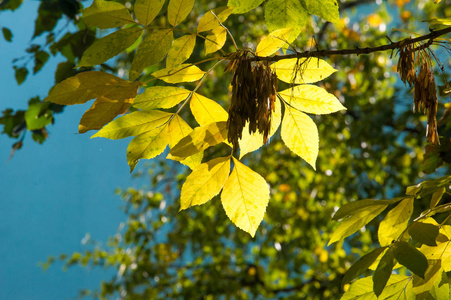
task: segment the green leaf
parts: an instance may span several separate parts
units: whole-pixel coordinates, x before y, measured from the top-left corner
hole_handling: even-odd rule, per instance
[[[400,197],[389,200],[379,200],[367,199],[349,202],[342,206],[334,215],[332,219],[334,220],[338,220],[354,214],[357,213],[363,209],[365,209],[369,206],[378,205],[385,205],[387,206],[395,203],[405,199],[405,197]]]
[[[187,178],[181,189],[181,196],[180,200],[181,206],[180,210],[183,210],[195,205],[200,205],[206,203],[219,193],[223,187],[230,173],[230,157],[222,157],[211,160],[197,167]]]
[[[257,56],[269,56],[277,52],[281,48],[285,45],[292,30],[292,28],[282,28],[284,29],[279,29],[272,32],[267,36],[264,37],[257,46],[256,53]]]
[[[410,195],[414,196],[415,195],[419,192],[420,192],[423,187],[421,183],[418,184],[413,186],[411,186],[407,187],[406,191],[406,195]]]
[[[420,277],[415,274],[413,276],[413,290],[418,299],[425,299],[428,294],[437,281],[440,281],[440,276],[443,272],[441,260],[429,260],[429,266],[426,271],[424,275],[424,279]]]
[[[12,40],[13,35],[10,29],[6,28],[7,27],[2,27],[2,32],[5,40],[9,42],[13,41]]]
[[[169,51],[166,60],[166,68],[174,68],[180,65],[188,59],[191,55],[195,46],[196,39],[196,35],[193,34],[189,35],[185,35],[173,41],[172,47]]]
[[[127,149],[127,161],[130,167],[130,172],[132,172],[139,161],[139,159],[149,159],[153,158],[162,153],[165,149],[168,143],[169,137],[168,132],[168,128],[167,124],[165,124],[149,131],[141,134],[135,137],[130,143]]]
[[[434,19],[425,20],[422,22],[427,22],[431,25],[438,25],[451,26],[451,18],[432,18]],[[437,3],[441,1],[434,1]]]
[[[25,80],[28,74],[28,69],[24,67],[18,67],[14,66],[15,74],[15,78],[16,80],[19,85],[23,83]]]
[[[33,74],[35,74],[39,71],[41,70],[44,65],[48,60],[50,56],[47,52],[43,51],[38,51],[34,53],[34,60],[35,64],[33,70]]]
[[[383,221],[379,224],[378,235],[379,242],[381,246],[387,246],[391,244],[394,240],[397,240],[407,227],[408,222],[412,214],[413,210],[413,197],[408,197],[403,200],[394,208],[389,211]]]
[[[408,243],[403,241],[399,241],[394,243],[393,248],[394,255],[397,261],[408,269],[415,274],[423,278],[427,268],[428,268],[428,263],[427,259],[424,254]]]
[[[158,29],[146,36],[139,46],[130,68],[129,75],[130,80],[133,80],[139,77],[144,69],[149,66],[153,65],[163,60],[166,56],[172,45],[173,37],[173,33],[172,29]]]
[[[211,31],[211,33],[206,36],[205,45],[205,55],[216,52],[222,48],[226,42],[227,32],[225,28],[221,26],[222,27],[217,27]]]
[[[158,108],[171,108],[178,104],[189,96],[191,92],[185,89],[177,87],[167,86],[153,86],[145,89],[143,93],[137,96],[133,103],[133,107],[138,108],[144,110],[150,110]]]
[[[188,64],[183,64],[178,67],[174,68],[168,68],[162,69],[151,74],[151,75],[168,83],[191,82],[199,80],[204,76],[205,72],[201,70],[196,66]]]
[[[373,263],[386,249],[386,247],[381,247],[383,248],[378,248],[374,250],[360,258],[357,262],[353,264],[349,270],[348,270],[343,278],[342,283],[342,287],[347,283],[351,281],[355,278],[359,276],[368,270],[368,269]]]
[[[231,221],[239,228],[247,232],[254,238],[257,228],[263,219],[266,208],[269,201],[269,187],[265,180],[260,175],[249,168],[233,157],[234,165],[234,169],[225,183],[221,196],[221,200],[224,210]]]
[[[197,30],[198,33],[207,31],[215,28],[221,25],[218,21],[218,18],[222,24],[230,15],[234,9],[235,8],[231,7],[223,6],[224,7],[219,7],[209,11],[203,15],[199,21],[198,25]],[[216,17],[212,14],[215,13]]]
[[[195,128],[189,135],[181,139],[170,151],[171,156],[182,158],[188,157],[206,149],[211,146],[213,146],[222,142],[227,139],[227,122],[216,122],[207,125]]]
[[[435,225],[421,222],[413,222],[410,226],[408,231],[413,240],[429,246],[437,246],[436,241],[436,237],[438,236],[439,232],[439,227]]]
[[[282,139],[288,148],[307,162],[315,169],[316,160],[318,155],[319,142],[318,131],[316,125],[310,117],[303,113],[289,107],[285,106],[285,111],[282,123],[281,134]]]
[[[337,25],[341,26],[339,16],[339,8],[336,0],[323,0],[319,1],[315,0],[303,0],[306,5],[307,9],[310,13],[318,16],[328,21]]]
[[[298,85],[280,92],[278,93],[284,100],[287,103],[295,109],[308,113],[315,114],[328,114],[336,112],[342,110],[347,110],[333,94],[329,93],[324,89],[314,85]]]
[[[90,138],[98,137],[102,137],[110,139],[120,139],[125,138],[129,136],[136,136],[145,132],[153,130],[161,126],[168,121],[172,114],[156,110],[153,110],[148,112],[140,111],[133,112],[116,119],[105,126]]]
[[[52,111],[47,109],[49,103],[38,102],[36,103],[30,104],[25,114],[25,119],[28,130],[35,130],[40,129],[52,123],[53,119]]]
[[[171,25],[175,27],[179,24],[188,16],[192,9],[194,4],[194,0],[171,0],[169,1],[168,10],[168,20]]]
[[[136,0],[135,4],[134,5],[134,13],[136,17],[140,23],[146,26],[152,22],[159,13],[161,10],[165,2],[165,0]]]
[[[384,289],[392,273],[394,265],[394,260],[393,251],[390,247],[385,253],[381,259],[373,275],[373,290],[376,296],[380,295]]]
[[[99,0],[95,0],[91,6],[87,8],[81,10],[83,18],[85,22],[89,26],[94,26],[103,29],[113,28],[136,22],[131,17],[130,13],[124,5],[116,2]]]
[[[221,105],[214,101],[199,94],[195,93],[190,101],[190,108],[192,113],[198,124],[202,126],[215,122],[227,121],[228,117],[228,114]]]
[[[432,194],[430,205],[430,208],[433,209],[438,204],[446,190],[446,188],[444,187],[442,187],[440,188]]]
[[[276,73],[277,77],[284,82],[297,84],[312,83],[322,80],[328,77],[336,71],[338,71],[325,61],[321,59],[311,57],[313,58],[302,58],[284,59],[272,64],[271,67]]]
[[[233,13],[236,14],[242,14],[254,9],[260,5],[264,0],[229,0],[227,4],[227,6],[232,7],[234,8]]]
[[[412,299],[412,284],[410,276],[406,276],[394,274],[392,274],[384,290],[378,299],[391,300]],[[372,287],[373,286],[371,277],[365,277],[353,282],[340,300],[377,300],[378,298],[374,293]]]
[[[117,55],[134,43],[138,39],[142,32],[142,29],[138,27],[132,27],[116,31],[96,41],[84,52],[82,57],[77,66],[77,67],[98,65],[103,63]]]

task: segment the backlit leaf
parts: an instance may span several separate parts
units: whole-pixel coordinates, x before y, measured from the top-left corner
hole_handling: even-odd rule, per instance
[[[125,138],[129,136],[136,136],[145,132],[153,130],[167,122],[172,115],[172,114],[156,110],[146,112],[144,111],[138,111],[127,114],[121,117],[116,119],[105,126],[90,138],[98,137],[102,137],[110,139],[120,139]]]
[[[312,57],[307,59],[305,58],[295,59],[297,58],[289,59],[284,59],[272,64],[271,68],[276,72],[278,79],[288,83],[300,84],[307,83],[313,83],[324,79],[328,77],[336,71],[338,71],[325,61],[321,59]]]
[[[373,275],[373,290],[376,296],[380,295],[385,287],[392,273],[394,265],[394,257],[393,252],[391,248],[389,248],[382,257]]]
[[[432,194],[430,205],[430,207],[431,209],[435,207],[438,204],[446,190],[446,188],[444,187],[442,187],[440,188]]]
[[[337,25],[341,25],[339,17],[339,9],[338,4],[336,0],[320,0],[322,1],[314,0],[304,0],[308,11],[312,14],[316,15],[328,21]]]
[[[423,21],[425,22],[427,22],[431,25],[438,25],[451,26],[451,18],[435,18],[427,20]],[[439,1],[436,0],[437,4]]]
[[[194,4],[194,0],[171,0],[169,1],[168,10],[168,20],[171,25],[175,27],[176,26],[180,23],[188,16],[192,9]]]
[[[227,122],[215,122],[201,127],[197,127],[187,136],[181,139],[170,151],[171,156],[182,158],[188,157],[206,149],[211,146],[213,146],[222,142],[227,138]]]
[[[427,268],[428,268],[428,262],[425,256],[418,250],[414,247],[408,243],[403,241],[398,241],[392,246],[394,254],[397,261],[408,269],[415,274],[423,278]]]
[[[166,68],[152,73],[152,77],[153,76],[162,80],[168,83],[193,82],[201,79],[205,73],[205,72],[200,69],[196,66],[188,64],[183,64],[178,67],[174,68]]]
[[[389,279],[386,285],[384,290],[378,299],[390,300],[412,299],[412,284],[410,276],[406,276],[394,274],[392,274]],[[377,300],[377,298],[373,291],[373,283],[371,277],[366,277],[357,280],[351,284],[349,288],[340,300]]]
[[[415,274],[413,276],[413,292],[417,295],[417,299],[426,299],[426,297],[429,293],[435,283],[441,279],[441,274],[443,273],[442,264],[440,260],[429,260],[429,265],[427,270],[424,276],[424,279],[420,277]]]
[[[81,10],[83,18],[85,22],[88,26],[94,26],[103,29],[112,28],[121,26],[135,22],[131,16],[130,13],[124,5],[116,2],[111,1],[95,0],[91,6],[87,8]]]
[[[436,246],[436,240],[435,240],[439,233],[439,227],[435,225],[421,222],[412,222],[409,227],[408,231],[413,240],[429,246]]]
[[[152,22],[159,13],[165,2],[165,0],[136,0],[136,1],[134,5],[134,13],[136,17],[140,23],[146,26]]]
[[[195,45],[196,39],[196,35],[193,34],[189,35],[185,35],[173,41],[172,47],[169,51],[166,60],[166,68],[172,68],[176,67],[180,65],[188,59],[191,55],[193,51]]]
[[[356,278],[368,270],[368,269],[379,256],[385,251],[386,247],[381,247],[383,248],[378,248],[374,250],[360,258],[357,262],[353,264],[349,270],[348,270],[343,278],[342,282],[342,286]]]
[[[187,178],[182,187],[180,200],[181,206],[180,210],[188,209],[191,206],[204,204],[210,200],[220,192],[230,173],[230,157],[221,157],[212,160],[197,167]]]
[[[236,14],[240,14],[245,13],[259,6],[264,0],[244,0],[246,1],[240,0],[229,0],[227,6],[232,7],[234,8],[233,13]]]
[[[132,27],[116,31],[96,41],[84,52],[82,58],[76,67],[88,66],[92,66],[97,65],[103,63],[117,55],[124,50],[134,43],[142,33],[142,29],[138,27]]]
[[[220,26],[220,24],[217,19],[218,19],[223,23],[230,15],[234,9],[235,8],[231,7],[223,6],[209,11],[203,15],[199,21],[198,25],[197,30],[198,33],[210,30]],[[215,13],[216,17],[212,14]]]
[[[397,240],[407,227],[408,222],[412,214],[413,210],[413,197],[408,197],[400,202],[397,206],[389,211],[383,221],[379,224],[378,235],[379,242],[381,246],[387,246],[391,244],[394,240]]]
[[[195,93],[190,101],[190,108],[192,113],[198,124],[202,126],[215,122],[227,121],[228,117],[228,114],[221,105],[214,101],[199,94]]]
[[[261,56],[269,56],[277,52],[281,48],[285,45],[292,30],[292,28],[282,28],[284,29],[279,29],[272,32],[267,36],[263,38],[257,46],[256,55]]]
[[[149,159],[153,158],[162,153],[165,149],[168,143],[169,137],[168,132],[168,128],[167,124],[161,126],[151,130],[143,133],[135,137],[130,143],[127,149],[127,161],[130,167],[130,172],[132,172],[140,159]]]
[[[451,241],[445,241],[447,242],[437,243],[437,246],[432,246],[423,245],[420,247],[420,251],[425,255],[428,260],[428,261],[435,260],[440,260],[441,262],[441,267],[447,272],[451,271]]]
[[[191,92],[185,89],[177,87],[167,86],[155,86],[146,88],[142,94],[138,95],[133,103],[133,107],[138,108],[144,110],[151,110],[157,108],[171,108],[178,104],[182,101],[188,97]]]
[[[42,128],[52,123],[53,117],[52,111],[48,109],[49,103],[45,102],[39,102],[30,104],[25,114],[25,119],[26,125],[28,130],[37,130]]]
[[[217,27],[211,31],[211,33],[206,36],[205,45],[205,53],[206,55],[217,51],[223,47],[226,41],[227,33],[225,28],[221,26],[222,27]]]
[[[258,174],[234,158],[234,169],[225,183],[221,197],[221,201],[225,211],[230,220],[239,228],[247,232],[254,238],[257,229],[263,218],[269,199],[269,187],[265,180]]]
[[[295,109],[300,110],[307,113],[316,114],[328,114],[336,112],[340,110],[347,110],[333,94],[329,93],[324,89],[314,85],[298,85],[280,92],[279,93],[285,101],[287,103]]]
[[[379,200],[367,199],[349,202],[342,206],[334,215],[332,219],[334,220],[338,220],[354,214],[362,210],[366,209],[366,207],[376,205],[390,205],[405,199],[405,197],[399,197],[389,200]]]
[[[308,12],[303,6],[300,0],[267,0],[265,6],[265,20],[269,31],[274,31],[278,29],[287,28],[291,28],[293,29],[287,39],[290,43],[298,36],[305,27],[308,19]]]
[[[129,75],[130,80],[133,80],[139,77],[144,69],[149,66],[153,65],[159,62],[165,58],[172,45],[173,38],[173,34],[172,29],[158,29],[149,34],[141,43],[138,48],[130,68]]]
[[[285,111],[282,124],[281,133],[282,140],[283,140],[287,147],[297,155],[301,157],[315,169],[316,159],[318,155],[319,142],[318,131],[316,125],[310,117],[303,113],[289,107],[285,106]]]

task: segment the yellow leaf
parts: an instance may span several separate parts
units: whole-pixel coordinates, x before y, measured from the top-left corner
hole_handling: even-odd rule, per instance
[[[97,65],[103,63],[117,55],[124,50],[130,46],[138,39],[142,32],[142,29],[138,27],[132,27],[116,31],[96,41],[84,52],[82,58],[76,67],[88,66],[92,66]]]
[[[305,83],[313,83],[324,79],[328,77],[337,70],[330,66],[326,61],[316,58],[302,58],[298,59],[295,58],[291,59],[284,59],[277,62],[271,65],[272,69],[276,72],[277,77],[281,80],[288,83],[300,84]]]
[[[87,8],[81,10],[83,18],[85,22],[88,26],[94,26],[103,29],[112,28],[121,26],[135,22],[131,16],[130,13],[124,5],[116,2],[99,0],[95,0],[91,6]]]
[[[206,149],[211,146],[213,146],[222,142],[227,138],[227,122],[215,122],[201,127],[197,127],[187,136],[181,139],[170,151],[171,156],[176,157],[183,159]]]
[[[136,17],[140,23],[146,26],[152,22],[161,10],[161,9],[165,2],[165,0],[136,0],[135,4],[134,5],[134,13]]]
[[[430,261],[437,260],[441,260],[441,265],[443,269],[447,272],[451,271],[451,241],[447,241],[442,243],[437,243],[437,246],[428,246],[423,244],[420,249],[421,252],[425,255],[429,262]]]
[[[138,95],[133,103],[133,107],[138,108],[144,110],[151,110],[157,108],[170,108],[176,105],[188,97],[191,92],[185,89],[177,87],[167,86],[155,86],[153,87],[146,88],[142,94]]]
[[[116,119],[105,126],[90,138],[98,137],[102,137],[110,139],[120,139],[125,138],[129,136],[136,136],[142,133],[150,131],[159,127],[163,125],[168,121],[172,114],[156,110],[146,112],[144,111],[139,111],[133,112]]]
[[[207,31],[215,28],[219,26],[221,26],[220,25],[217,19],[219,19],[222,23],[229,17],[232,12],[234,8],[232,7],[222,6],[224,7],[219,7],[215,9],[211,10],[203,15],[199,21],[198,25],[197,30],[198,33]],[[216,17],[212,14],[215,13]]]
[[[209,201],[220,192],[230,173],[230,157],[221,157],[212,160],[197,167],[187,178],[181,189],[181,196],[180,200],[181,206],[180,210],[183,210],[195,205],[200,205]]]
[[[249,127],[248,122],[243,130],[242,137],[239,141],[240,149],[240,159],[246,154],[254,151],[260,148],[263,144],[263,134],[257,132],[253,134],[249,134]],[[280,101],[276,98],[275,105],[275,112],[272,113],[271,127],[270,132],[271,137],[277,130],[281,122],[281,106]]]
[[[192,9],[194,4],[194,0],[171,0],[169,1],[168,10],[168,20],[171,25],[175,27],[176,26],[180,23],[188,16]]]
[[[202,126],[215,122],[227,121],[228,117],[228,114],[221,105],[214,101],[199,94],[195,93],[190,101],[190,108],[192,113],[198,124]]]
[[[162,80],[168,83],[193,82],[201,79],[205,73],[205,72],[201,70],[196,66],[188,64],[183,64],[178,67],[174,68],[166,68],[152,73],[152,77],[153,76]]]
[[[234,169],[225,183],[221,197],[221,201],[225,211],[230,220],[239,228],[247,232],[254,238],[257,228],[263,219],[269,199],[269,187],[263,177],[246,166],[239,161],[233,158],[234,164]]]
[[[171,47],[173,39],[173,34],[172,29],[160,29],[156,30],[147,36],[141,43],[138,48],[135,56],[133,60],[130,68],[129,75],[130,80],[133,80],[139,77],[144,69],[149,66],[153,65],[159,62],[165,58],[167,54]]]
[[[272,32],[266,37],[261,40],[257,47],[256,54],[258,56],[270,56],[276,52],[285,45],[292,30],[292,28],[282,28],[284,29],[279,29]]]
[[[287,103],[291,106],[296,109],[307,113],[316,114],[328,114],[342,110],[347,110],[334,95],[329,93],[324,89],[314,85],[298,85],[280,92],[278,93],[284,100]]]
[[[288,148],[307,162],[316,170],[315,164],[318,154],[319,142],[318,131],[316,125],[310,117],[303,113],[295,109],[285,106],[285,111],[282,124],[281,133],[282,139]]]
[[[141,82],[132,82],[121,79],[113,75],[104,72],[93,71],[89,72],[82,72],[59,83],[50,92],[48,97],[43,100],[64,105],[81,104],[86,102],[89,100],[103,96],[112,99],[114,99],[116,93],[123,89],[127,89],[136,90],[138,86],[142,84]]]
[[[175,115],[171,121],[169,125],[168,131],[169,137],[169,147],[171,148],[175,146],[180,140],[190,134],[193,130],[179,115]],[[177,157],[174,157],[169,154],[166,158],[175,160],[179,161],[183,164],[186,165],[192,169],[196,168],[201,163],[203,156],[203,152],[199,152],[182,160],[177,159]]]
[[[167,146],[169,137],[168,132],[168,128],[167,124],[161,126],[151,130],[143,133],[135,137],[130,143],[127,149],[127,161],[130,167],[130,172],[132,172],[140,159],[150,159],[155,157],[163,152]]]
[[[227,33],[225,28],[221,26],[222,27],[216,27],[216,28],[212,30],[210,34],[206,36],[205,45],[205,53],[206,55],[217,51],[223,47],[226,41]]]
[[[390,245],[394,240],[397,240],[406,228],[413,211],[413,197],[409,197],[399,203],[396,207],[389,211],[383,221],[379,224],[378,235],[379,242],[382,247]]]
[[[172,68],[176,67],[180,65],[190,57],[193,51],[195,45],[196,39],[196,35],[193,34],[189,35],[185,35],[173,41],[172,47],[169,51],[166,60],[166,68]]]

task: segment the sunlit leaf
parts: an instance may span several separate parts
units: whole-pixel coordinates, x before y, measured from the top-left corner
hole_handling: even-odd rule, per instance
[[[42,128],[52,123],[53,117],[52,111],[47,108],[49,103],[43,102],[39,102],[30,104],[25,114],[25,119],[26,125],[28,130],[37,130]]]
[[[218,22],[218,18],[222,24],[230,15],[234,9],[235,8],[231,7],[223,6],[224,7],[219,7],[209,11],[203,15],[199,21],[198,25],[197,30],[198,33],[210,30],[220,26],[220,23]],[[212,14],[215,13],[216,17]]]
[[[81,10],[83,19],[88,26],[94,26],[103,29],[112,28],[117,27],[135,22],[131,16],[130,13],[124,5],[116,2],[99,0],[95,0],[91,6],[87,8]]]
[[[136,0],[135,4],[134,5],[134,13],[136,17],[140,23],[146,26],[152,22],[159,13],[164,4],[166,0]]]
[[[168,10],[168,20],[171,25],[175,27],[176,26],[180,23],[188,16],[192,9],[194,4],[194,0],[171,0],[169,1]]]
[[[410,276],[406,276],[394,274],[392,274],[389,279],[386,285],[384,290],[378,299],[388,300],[412,299],[412,284]],[[377,300],[377,298],[373,291],[373,283],[371,277],[364,277],[366,278],[359,279],[350,285],[349,289],[345,293],[340,300]]]
[[[215,122],[227,121],[228,117],[228,113],[225,111],[223,107],[216,102],[203,96],[199,94],[195,93],[190,101],[190,108],[193,115],[197,122],[202,126]]]
[[[426,223],[418,222],[412,222],[409,227],[408,231],[413,240],[429,246],[436,246],[436,238],[439,233],[439,227],[435,225]]]
[[[267,0],[265,6],[265,20],[269,31],[273,31],[284,28],[291,28],[293,29],[290,34],[287,38],[287,41],[291,43],[301,32],[304,29],[308,19],[308,12],[303,6],[300,0]]]
[[[393,252],[395,257],[397,261],[408,269],[415,274],[423,278],[427,268],[428,268],[428,262],[425,256],[418,250],[414,247],[408,243],[403,241],[397,241],[393,246]]]
[[[428,261],[435,260],[440,260],[441,262],[441,267],[447,272],[451,271],[451,244],[450,246],[451,241],[445,241],[447,242],[437,243],[437,246],[432,246],[423,245],[420,247],[420,251],[425,255],[428,260]]]
[[[223,47],[226,41],[227,33],[225,28],[221,26],[222,27],[217,27],[211,31],[211,33],[206,36],[205,45],[205,53],[206,55],[217,51]]]
[[[186,181],[182,186],[180,202],[181,206],[180,210],[183,210],[195,205],[200,205],[206,203],[219,193],[223,187],[230,173],[230,157],[222,157],[211,160],[199,166],[187,177]]]
[[[413,290],[417,297],[421,299],[425,299],[429,292],[436,282],[436,281],[441,279],[440,276],[443,272],[442,265],[440,260],[428,260],[429,265],[425,274],[424,279],[414,274],[413,277]]]
[[[307,59],[305,58],[295,59],[297,58],[289,59],[284,59],[279,61],[272,64],[271,67],[276,73],[277,77],[281,80],[288,83],[300,84],[307,83],[313,83],[324,79],[328,77],[336,71],[338,71],[325,61],[321,59],[312,57]]]
[[[431,25],[438,25],[451,26],[451,18],[435,18],[427,20],[423,21],[425,22],[427,22]]]
[[[205,72],[200,69],[196,66],[188,64],[183,64],[178,67],[174,68],[168,68],[162,69],[153,73],[151,75],[168,83],[192,82],[200,79],[204,76]]]
[[[393,252],[391,248],[389,248],[382,257],[373,275],[373,290],[376,296],[380,295],[385,287],[392,273],[394,265],[394,257]]]
[[[138,111],[128,114],[116,119],[105,126],[90,138],[98,137],[102,137],[110,139],[120,139],[125,138],[129,136],[136,136],[145,132],[153,130],[161,126],[168,121],[172,114],[156,110],[146,112],[144,111]]]
[[[292,30],[292,28],[282,28],[284,29],[279,29],[272,32],[267,36],[263,38],[257,46],[256,55],[261,56],[270,56],[276,52],[285,45]]]
[[[138,95],[133,103],[133,107],[138,108],[144,110],[150,110],[158,108],[170,108],[175,106],[188,97],[191,92],[185,89],[177,87],[167,86],[155,86],[146,88],[142,94]]]
[[[348,270],[343,278],[342,282],[342,286],[361,275],[362,274],[368,270],[368,269],[379,256],[385,251],[386,247],[381,247],[383,248],[378,248],[374,250],[360,258],[357,262],[353,264],[349,270]]]
[[[334,214],[333,219],[334,220],[338,220],[354,214],[357,213],[363,209],[364,211],[368,206],[379,205],[387,205],[393,204],[402,200],[407,199],[404,197],[400,197],[389,200],[379,200],[367,199],[349,202],[344,205]]]
[[[236,14],[242,14],[247,12],[259,6],[264,0],[244,0],[246,1],[240,0],[229,0],[227,4],[227,6],[232,7],[234,7],[233,13]]]
[[[172,47],[169,51],[166,60],[166,68],[174,68],[180,65],[188,59],[191,55],[193,51],[195,45],[196,39],[196,35],[193,34],[189,35],[185,35],[173,41]]]
[[[408,222],[412,214],[413,210],[413,197],[408,197],[400,202],[397,206],[389,211],[383,221],[379,224],[378,235],[379,242],[381,246],[387,246],[391,244],[394,240],[397,240],[407,227]]]
[[[221,201],[225,211],[230,220],[239,228],[247,232],[254,238],[257,228],[263,219],[269,199],[269,187],[265,180],[258,174],[234,158],[234,169],[225,183],[221,197]]]
[[[158,29],[149,34],[141,43],[138,48],[130,68],[129,75],[130,80],[133,80],[139,77],[144,69],[149,66],[153,65],[159,62],[165,58],[172,45],[173,38],[173,34],[172,29]]]
[[[440,188],[432,194],[430,205],[430,207],[431,209],[435,207],[436,207],[437,203],[438,204],[446,190],[446,188],[444,187],[442,187]]]
[[[310,14],[316,15],[328,21],[337,25],[341,26],[339,16],[339,9],[338,4],[336,0],[320,0],[322,1],[314,0],[303,0]]]

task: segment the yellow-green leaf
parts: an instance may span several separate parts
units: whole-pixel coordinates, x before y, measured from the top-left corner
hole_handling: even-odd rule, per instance
[[[428,260],[429,265],[427,270],[424,276],[424,279],[414,274],[413,277],[413,290],[418,299],[426,299],[426,296],[429,295],[429,292],[436,282],[441,280],[441,275],[443,272],[442,264],[441,260]]]
[[[339,16],[339,9],[338,5],[337,0],[323,0],[319,1],[317,0],[304,0],[306,7],[310,14],[316,15],[328,21],[337,25],[341,26]]]
[[[228,114],[221,105],[214,101],[199,94],[195,93],[190,101],[190,108],[192,113],[198,124],[202,126],[215,122],[227,121],[228,117]]]
[[[171,25],[175,27],[176,26],[180,23],[188,16],[192,9],[194,4],[194,0],[171,0],[169,1],[168,10],[168,20]]]
[[[249,135],[249,126],[247,122],[244,128],[243,127],[242,137],[239,141],[240,151],[240,159],[246,154],[254,151],[260,148],[263,144],[263,134],[257,132]],[[275,112],[272,112],[271,126],[270,131],[270,137],[275,133],[280,125],[281,121],[281,106],[280,101],[276,98],[275,105]]]
[[[125,138],[129,136],[136,136],[145,132],[150,131],[159,127],[163,125],[168,121],[172,114],[156,110],[146,112],[144,111],[137,111],[123,116],[111,122],[105,126],[90,138],[98,137],[102,137],[110,139],[120,139]]]
[[[167,86],[155,86],[153,87],[146,88],[142,94],[138,95],[133,103],[133,107],[138,108],[144,110],[150,110],[158,108],[170,108],[176,105],[188,97],[191,92],[185,89],[177,87]]]
[[[429,261],[434,260],[440,260],[441,262],[441,267],[447,272],[451,271],[451,241],[445,241],[447,242],[437,243],[437,246],[432,246],[422,245],[420,249],[420,250],[426,257]]]
[[[389,247],[382,257],[373,275],[373,290],[377,297],[380,295],[385,287],[392,273],[395,264],[393,250]]]
[[[330,64],[323,60],[318,58],[302,58],[298,59],[294,58],[292,59],[284,59],[272,64],[271,67],[276,73],[277,77],[281,80],[288,83],[300,84],[307,83],[313,83],[324,79],[328,77],[332,74],[337,71]]]
[[[81,10],[83,18],[85,22],[88,26],[94,26],[103,29],[112,28],[121,26],[135,22],[131,16],[130,13],[124,5],[116,2],[99,0],[95,0],[91,6],[87,8]]]
[[[446,190],[446,188],[445,187],[441,187],[432,194],[430,203],[430,207],[431,209],[435,207],[440,201],[442,197]]]
[[[319,139],[317,126],[309,116],[295,109],[286,106],[281,129],[281,135],[282,139],[288,148],[307,162],[315,169],[316,160],[318,155],[319,143]]]
[[[314,85],[298,85],[280,92],[278,93],[285,101],[287,103],[295,109],[308,113],[315,114],[328,114],[336,112],[340,110],[347,110],[333,94],[329,93],[324,89]]]
[[[151,130],[143,133],[135,137],[130,143],[127,149],[127,161],[130,167],[130,172],[132,172],[140,159],[149,159],[153,158],[162,153],[165,149],[168,143],[169,137],[168,132],[168,128],[167,124],[161,126]]]
[[[193,82],[201,79],[205,73],[205,72],[201,70],[196,66],[188,64],[183,64],[178,67],[174,68],[166,68],[152,73],[152,77],[153,76],[162,80],[168,83]]]
[[[426,20],[423,22],[427,22],[431,25],[438,25],[451,26],[451,18],[435,18],[427,20]]]
[[[205,45],[205,53],[206,55],[217,51],[223,47],[226,41],[227,33],[225,28],[221,26],[222,27],[217,27],[211,31],[211,33],[206,36]]]
[[[114,99],[116,93],[123,89],[127,89],[136,90],[138,86],[142,84],[141,82],[132,82],[121,79],[108,73],[95,71],[88,72],[82,72],[61,82],[55,86],[44,100],[59,104],[68,105],[85,103],[89,100],[103,96]]]
[[[256,55],[261,56],[270,56],[276,52],[285,45],[292,30],[292,28],[282,28],[284,29],[279,29],[272,32],[267,36],[263,38],[257,46]]]
[[[220,23],[218,22],[218,18],[222,24],[230,15],[234,9],[235,8],[231,7],[223,6],[224,7],[219,7],[212,10],[211,10],[203,15],[199,21],[198,25],[197,30],[198,33],[210,30],[220,26]],[[216,17],[212,14],[215,13]]]
[[[368,253],[362,257],[350,267],[343,278],[342,283],[342,287],[347,283],[359,276],[368,270],[368,269],[379,257],[386,249],[386,247],[381,247],[383,248],[378,248]]]
[[[213,146],[222,142],[227,138],[227,122],[215,122],[201,127],[197,127],[187,136],[181,139],[170,151],[171,156],[181,158],[183,159],[206,149],[211,146]]]
[[[234,158],[234,169],[225,183],[221,197],[221,201],[225,211],[230,220],[239,228],[247,232],[254,238],[257,228],[263,219],[269,199],[269,187],[264,178]]]
[[[234,7],[233,13],[236,14],[242,14],[254,9],[260,5],[264,0],[244,0],[246,1],[240,0],[229,0],[227,5],[231,7]]]
[[[76,67],[88,66],[92,66],[97,65],[103,63],[117,55],[124,50],[130,46],[138,39],[142,32],[142,29],[138,27],[132,27],[116,31],[96,41],[84,52],[82,58]]]
[[[146,37],[139,46],[130,68],[129,77],[131,81],[139,77],[144,69],[148,66],[154,65],[164,59],[171,47],[173,39],[173,34],[172,29],[160,29],[153,32]]]
[[[367,277],[359,279],[352,283],[349,288],[345,293],[340,300],[375,300],[380,299],[389,300],[414,299],[415,297],[412,290],[412,281],[410,276],[406,276],[402,275],[392,274],[389,279],[385,288],[379,298],[374,294],[373,289],[373,283],[371,277]]]
[[[387,246],[391,244],[394,240],[397,240],[406,228],[413,211],[413,197],[409,197],[399,203],[396,207],[389,211],[383,221],[379,224],[378,235],[379,242],[381,246]]]
[[[163,6],[165,2],[165,0],[136,0],[135,4],[134,5],[134,13],[136,17],[140,23],[146,26],[152,22],[158,14]]]
[[[197,167],[187,178],[181,189],[181,196],[180,200],[181,206],[180,210],[183,210],[195,205],[200,205],[209,201],[220,192],[230,173],[230,157],[221,157],[212,160]]]
[[[396,260],[401,264],[407,268],[413,273],[423,278],[424,278],[426,270],[428,267],[428,262],[426,258],[422,253],[409,243],[402,241],[396,241],[392,246]]]
[[[176,67],[180,65],[188,59],[191,55],[193,51],[195,45],[196,39],[196,35],[193,34],[189,35],[185,35],[173,41],[172,47],[169,51],[166,60],[166,68],[172,68]]]
[[[424,244],[430,246],[437,246],[436,239],[439,234],[439,227],[438,225],[421,222],[415,221],[409,225],[409,229],[408,231],[413,240],[422,244]]]

